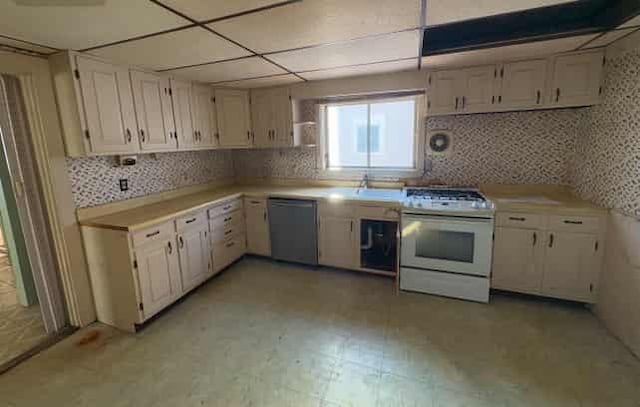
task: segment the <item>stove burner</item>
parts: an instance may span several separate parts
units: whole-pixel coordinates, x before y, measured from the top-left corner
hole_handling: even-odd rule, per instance
[[[485,198],[478,192],[474,190],[458,189],[430,188],[407,188],[407,197],[410,198],[412,197],[417,198],[434,200],[453,201],[485,202]]]

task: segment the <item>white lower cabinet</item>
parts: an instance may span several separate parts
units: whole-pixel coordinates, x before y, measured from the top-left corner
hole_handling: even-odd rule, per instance
[[[210,242],[213,274],[216,274],[241,257],[246,254],[246,234],[245,223],[242,199],[235,199],[216,205],[208,210],[209,216],[209,227],[211,235]]]
[[[180,297],[183,291],[177,252],[173,240],[173,236],[168,236],[167,238],[153,242],[141,248],[136,250],[137,270],[141,301],[139,307],[145,320],[154,315],[159,311]]]
[[[328,216],[320,216],[319,239],[319,264],[324,265],[351,269],[356,267],[356,254],[357,250],[356,245],[355,225],[356,221],[354,218],[348,218]]]
[[[208,224],[205,222],[188,229],[183,232],[178,234],[177,238],[179,251],[180,266],[184,291],[189,291],[205,280],[211,274],[211,262],[209,253]]]
[[[270,233],[267,206],[267,199],[245,198],[244,202],[246,226],[246,234],[247,252],[253,254],[265,256],[271,256]]]
[[[491,284],[492,288],[540,295],[590,303],[595,301],[598,279],[602,261],[602,244],[604,232],[604,218],[584,216],[547,216],[536,214],[498,213],[495,234],[493,264]]]

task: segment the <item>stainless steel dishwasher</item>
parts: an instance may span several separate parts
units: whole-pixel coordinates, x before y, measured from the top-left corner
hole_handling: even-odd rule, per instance
[[[315,201],[271,198],[268,202],[268,208],[272,259],[281,260],[313,265],[318,265],[317,236],[317,210]]]

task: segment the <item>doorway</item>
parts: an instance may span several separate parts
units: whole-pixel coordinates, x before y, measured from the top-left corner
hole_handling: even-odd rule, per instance
[[[0,75],[0,291],[0,372],[32,353],[64,329],[67,321],[53,248],[50,227],[42,199],[40,180],[34,160],[34,153],[28,115],[25,105],[23,87],[30,85],[16,76]]]

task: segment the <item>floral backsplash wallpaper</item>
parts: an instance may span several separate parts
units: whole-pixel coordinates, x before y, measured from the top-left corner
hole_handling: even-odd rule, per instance
[[[619,209],[628,214],[640,216],[640,49],[609,60],[605,73],[605,83],[602,104],[587,108],[433,117],[426,120],[427,130],[444,129],[453,133],[453,148],[447,156],[426,156],[424,181],[461,185],[487,183],[570,185],[583,198],[600,205]],[[138,156],[140,162],[132,167],[116,167],[113,157],[67,158],[67,164],[76,206],[85,207],[161,192],[181,187],[236,177],[315,179],[326,177],[317,167],[316,148],[291,148],[283,149],[183,152]],[[314,120],[314,104],[306,104],[301,112],[301,119]],[[128,178],[129,191],[119,191],[120,178]]]

